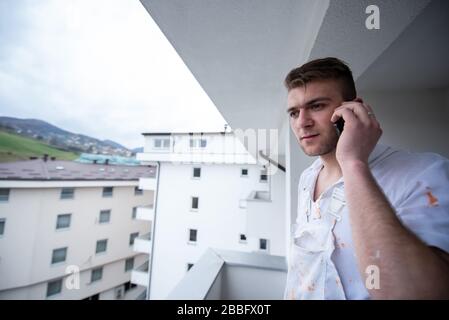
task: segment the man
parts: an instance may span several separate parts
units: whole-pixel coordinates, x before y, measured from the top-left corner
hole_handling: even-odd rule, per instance
[[[351,70],[345,63],[335,58],[326,58],[312,61],[292,70],[284,80],[288,91],[288,112],[291,127],[304,153],[310,156],[320,156],[317,160],[301,174],[298,189],[298,216],[293,231],[285,298],[292,299],[448,299],[449,293],[449,160],[432,153],[413,154],[377,144],[382,132],[372,108],[357,96]],[[335,123],[344,120],[343,131],[336,129]]]

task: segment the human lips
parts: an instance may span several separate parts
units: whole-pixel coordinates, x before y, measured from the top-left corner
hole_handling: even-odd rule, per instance
[[[301,136],[300,140],[309,140],[319,135],[320,134],[309,134]]]

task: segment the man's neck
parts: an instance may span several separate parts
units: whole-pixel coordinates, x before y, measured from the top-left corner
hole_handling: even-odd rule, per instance
[[[336,158],[335,150],[327,154],[323,155],[320,156],[320,157],[323,164],[322,172],[326,177],[330,177],[339,178],[342,176],[342,172],[339,164]]]

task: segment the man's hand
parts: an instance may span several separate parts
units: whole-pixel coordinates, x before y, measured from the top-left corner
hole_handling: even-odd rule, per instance
[[[345,122],[343,131],[339,139],[336,150],[336,157],[341,167],[348,165],[360,163],[364,164],[368,164],[368,160],[369,156],[373,150],[382,134],[379,122],[376,119],[370,106],[363,103],[362,99],[358,98],[353,101],[343,102],[341,106],[335,109],[334,113],[331,118],[332,123],[336,121],[342,116]]]

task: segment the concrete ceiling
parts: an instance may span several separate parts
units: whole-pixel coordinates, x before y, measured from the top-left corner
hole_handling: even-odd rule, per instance
[[[377,90],[375,91],[406,89],[426,89],[445,88],[449,87],[449,39],[448,35],[449,25],[449,0],[437,0],[428,5],[422,12],[387,50],[371,65],[357,81],[357,87],[361,90]]]
[[[368,30],[365,26],[365,8],[372,3],[368,0],[331,1],[327,0],[225,0],[219,1],[197,0],[140,0],[144,6],[219,110],[232,129],[263,128],[274,128],[281,129],[286,122],[286,93],[282,83],[286,74],[290,69],[314,57],[335,56],[349,62],[356,78],[363,74],[395,41],[430,2],[430,0],[376,0],[380,10],[380,30]],[[367,87],[374,85],[374,78],[366,83]],[[410,33],[409,37],[413,40],[414,36]]]

